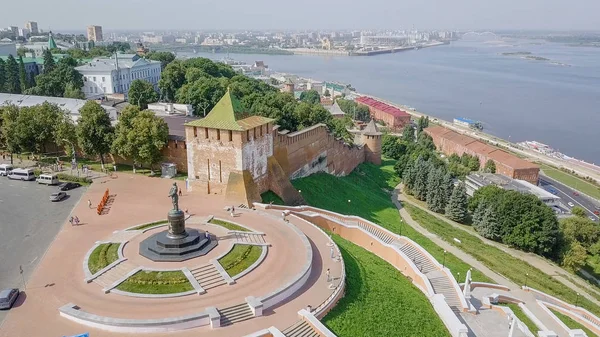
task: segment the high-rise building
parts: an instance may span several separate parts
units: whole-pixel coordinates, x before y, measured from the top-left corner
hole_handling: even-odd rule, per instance
[[[15,37],[19,36],[19,28],[15,26],[9,26],[8,29],[14,36]]]
[[[35,35],[39,33],[38,26],[37,22],[32,21],[28,21],[25,25],[25,28],[33,35]]]
[[[96,26],[92,25],[87,27],[87,36],[89,41],[95,41],[93,42],[103,41],[102,27],[100,26]]]

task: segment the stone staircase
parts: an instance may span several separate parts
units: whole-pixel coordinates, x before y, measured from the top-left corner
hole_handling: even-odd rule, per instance
[[[235,323],[243,321],[250,319],[254,317],[254,315],[252,311],[247,303],[244,303],[218,310],[221,316],[220,321],[220,326],[222,327],[234,324]]]
[[[191,270],[190,271],[194,277],[198,282],[203,289],[206,290],[227,284],[224,279],[212,263],[210,263]]]
[[[141,232],[142,231],[134,230],[123,230],[117,232],[112,235],[108,241],[114,243],[118,243],[130,241],[132,238],[140,234]]]
[[[311,325],[309,325],[305,320],[300,320],[281,332],[287,337],[320,337],[321,335],[313,329]]]
[[[126,275],[138,267],[135,264],[126,260],[122,262],[111,268],[105,272],[95,279],[93,281],[101,286],[105,289],[110,287],[112,284]]]
[[[436,265],[419,250],[409,243],[407,243],[400,247],[400,250],[409,258],[413,261],[417,268],[419,268],[424,275],[430,272],[438,269]]]
[[[348,221],[351,222],[356,223],[360,228],[370,233],[379,239],[383,242],[387,244],[392,244],[396,239],[395,237],[386,233],[382,230],[378,228],[365,223],[360,222],[356,221]]]
[[[234,236],[234,239],[236,243],[254,244],[263,245],[267,243],[264,239],[264,234],[260,233],[246,232],[235,232],[230,234]]]
[[[427,276],[433,289],[436,294],[443,294],[447,303],[454,312],[457,313],[461,312],[462,307],[457,293],[454,287],[446,274],[442,270],[439,270],[428,273]]]

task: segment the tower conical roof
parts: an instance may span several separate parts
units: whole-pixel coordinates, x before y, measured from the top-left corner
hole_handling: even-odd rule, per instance
[[[371,120],[367,125],[363,131],[363,134],[370,135],[380,135],[383,133],[379,132],[379,131],[377,126],[374,120],[372,118]]]
[[[49,32],[48,48],[51,49],[56,49],[57,47],[56,43],[55,42],[52,35],[52,32]]]

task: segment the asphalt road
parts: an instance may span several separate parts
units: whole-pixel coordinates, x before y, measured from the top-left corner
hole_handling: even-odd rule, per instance
[[[69,197],[59,202],[49,202],[49,195],[57,190],[56,186],[40,185],[33,181],[20,181],[10,180],[5,177],[0,177],[0,289],[11,287],[17,287],[23,290],[23,277],[27,280],[55,237],[75,206],[79,201],[86,188],[82,187],[67,192]],[[0,310],[0,326],[8,312]],[[23,267],[24,275],[20,276],[19,265]]]
[[[539,186],[547,190],[550,186],[558,191],[557,196],[561,197],[562,201],[566,206],[568,202],[572,202],[576,206],[582,207],[588,214],[588,216],[594,218],[595,221],[598,221],[598,217],[593,213],[600,204],[580,194],[575,196],[576,190],[571,188],[552,179],[546,176],[540,174]]]

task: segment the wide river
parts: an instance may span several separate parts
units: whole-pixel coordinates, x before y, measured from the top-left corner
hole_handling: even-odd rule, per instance
[[[448,45],[398,53],[367,57],[331,57],[300,55],[268,55],[230,54],[232,58],[249,63],[262,59],[273,70],[326,81],[337,81],[351,84],[360,92],[380,97],[398,103],[415,107],[418,111],[450,121],[455,117],[465,117],[482,121],[486,132],[514,142],[536,140],[549,145],[568,155],[594,163],[600,163],[600,48],[572,47],[558,44],[535,41],[517,40],[493,43],[458,41]],[[502,55],[515,52],[530,52],[532,56],[543,57],[550,61],[524,59],[522,55]],[[194,55],[217,59],[221,59],[226,55],[198,53]]]

